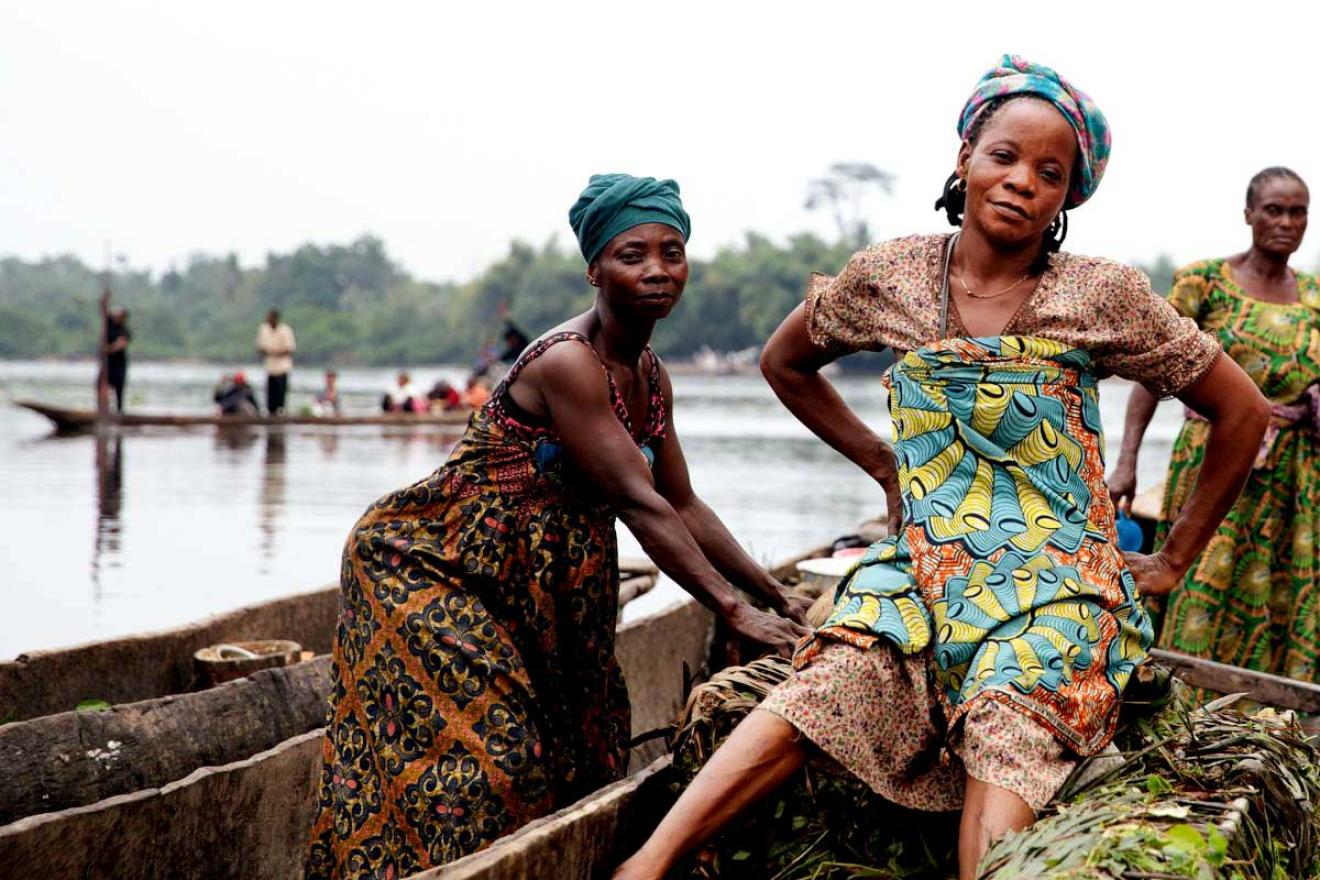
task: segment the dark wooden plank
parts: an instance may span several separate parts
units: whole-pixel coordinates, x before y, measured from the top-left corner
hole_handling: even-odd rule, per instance
[[[198,649],[223,642],[276,638],[290,639],[318,655],[331,651],[338,611],[339,589],[335,586],[250,605],[177,628],[76,645],[67,648],[29,652],[0,663],[0,720],[13,721],[71,710],[82,700],[99,699],[113,704],[133,702],[192,690],[196,687],[193,653]]]
[[[220,877],[247,880],[294,880],[303,876],[309,830],[316,808],[323,730],[318,728],[245,760],[221,766],[203,768],[176,782],[100,801],[92,805],[38,815],[0,827],[0,862],[5,876],[19,878],[81,878],[87,880],[213,880]]]
[[[1170,667],[1178,677],[1190,685],[1222,693],[1246,693],[1257,702],[1310,714],[1320,713],[1320,685],[1250,670],[1160,649],[1152,649],[1151,657]]]
[[[412,875],[411,880],[583,880],[607,876],[628,847],[637,845],[643,832],[650,829],[661,812],[673,801],[667,785],[670,757],[666,754],[637,774],[601,789],[575,804],[532,823],[486,849],[444,867]]]
[[[0,825],[28,816],[80,806],[138,790],[163,786],[205,766],[217,766],[241,760],[324,724],[330,683],[330,656],[324,656],[288,667],[264,670],[209,690],[120,705],[105,710],[66,712],[0,726],[0,767],[5,768],[5,784],[0,787]]]

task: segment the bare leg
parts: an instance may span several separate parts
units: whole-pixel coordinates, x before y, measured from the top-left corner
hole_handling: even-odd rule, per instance
[[[1028,827],[1035,822],[1035,814],[1032,808],[1016,794],[1000,787],[968,776],[959,834],[959,880],[977,880],[977,866],[992,842],[1007,833]]]
[[[673,806],[641,849],[616,870],[613,880],[660,880],[680,857],[712,836],[747,807],[773,791],[803,765],[808,753],[795,728],[779,717],[764,710],[754,710],[734,730]]]

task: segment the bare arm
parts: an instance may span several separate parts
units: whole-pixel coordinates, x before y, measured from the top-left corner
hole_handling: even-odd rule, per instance
[[[658,449],[654,471],[657,490],[673,507],[707,559],[722,576],[745,592],[758,596],[771,608],[783,615],[801,623],[812,601],[784,590],[778,582],[767,570],[748,555],[716,514],[692,489],[686,463],[673,421],[672,406],[673,395],[669,375],[662,369],[661,378],[668,415],[668,433]]]
[[[838,357],[817,347],[811,340],[806,326],[805,307],[799,304],[784,320],[768,342],[761,356],[761,368],[770,385],[784,405],[810,430],[881,484],[886,494],[891,535],[897,531],[901,514],[901,494],[899,489],[896,463],[891,447],[869,428],[845,403],[831,384],[819,373],[820,369]]]
[[[565,453],[575,470],[618,514],[656,565],[705,606],[719,614],[735,632],[787,655],[807,629],[788,620],[759,611],[747,603],[713,567],[673,506],[659,493],[643,456],[612,410],[607,386],[594,355],[576,344],[553,347],[527,368],[517,382],[528,380],[544,404],[562,442]]]
[[[1140,447],[1146,431],[1159,403],[1158,399],[1139,383],[1132,387],[1126,409],[1124,433],[1119,457],[1107,483],[1111,497],[1120,510],[1127,512],[1136,493],[1136,469]]]
[[[1163,546],[1151,556],[1126,555],[1141,593],[1155,595],[1167,594],[1180,583],[1193,562],[1202,551],[1237,498],[1249,474],[1270,418],[1270,407],[1254,383],[1231,358],[1222,354],[1206,376],[1178,395],[1180,400],[1205,417],[1211,425],[1203,464],[1186,504],[1174,522]]]

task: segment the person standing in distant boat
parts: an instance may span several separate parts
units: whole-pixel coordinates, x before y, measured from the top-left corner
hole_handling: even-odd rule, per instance
[[[106,367],[107,383],[114,392],[117,412],[123,413],[124,408],[124,392],[128,365],[127,348],[131,340],[131,334],[127,326],[128,310],[121,307],[107,312],[104,335],[106,355]]]
[[[265,368],[267,375],[267,411],[272,416],[284,414],[289,376],[293,363],[292,356],[296,348],[294,333],[289,325],[281,321],[280,311],[272,308],[268,313],[266,322],[259,327],[256,339],[256,347],[265,360]]]

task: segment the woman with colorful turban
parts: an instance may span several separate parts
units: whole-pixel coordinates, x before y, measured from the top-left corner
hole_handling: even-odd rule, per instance
[[[1309,191],[1300,177],[1288,168],[1270,167],[1254,175],[1247,188],[1244,215],[1253,235],[1250,249],[1233,257],[1198,262],[1177,271],[1168,299],[1175,309],[1218,338],[1226,354],[1239,364],[1271,404],[1272,418],[1244,491],[1170,601],[1159,636],[1161,646],[1216,661],[1308,681],[1320,681],[1320,613],[1317,609],[1320,490],[1320,284],[1313,275],[1289,267],[1288,261],[1301,245],[1308,221]],[[1204,465],[1209,423],[1191,408],[1174,445],[1163,502],[1163,519],[1170,522],[1183,508]],[[1138,385],[1130,395],[1122,450],[1109,484],[1116,503],[1128,506],[1135,492],[1138,450],[1159,399]]]
[[[1123,688],[1151,644],[1151,627],[1137,595],[1171,590],[1208,539],[1250,470],[1250,452],[1265,429],[1266,406],[1249,379],[1196,325],[1153,294],[1143,273],[1107,260],[1063,254],[1064,211],[1086,202],[1101,180],[1110,144],[1105,118],[1089,98],[1049,69],[1009,55],[980,82],[960,117],[956,169],[937,204],[961,230],[953,235],[916,235],[857,252],[837,277],[813,277],[804,302],[781,324],[762,355],[763,372],[798,419],[886,488],[893,527],[890,537],[872,546],[841,584],[832,613],[794,655],[794,673],[734,730],[617,879],[661,878],[680,856],[791,776],[812,751],[826,755],[891,802],[921,811],[961,811],[960,872],[970,879],[991,839],[1032,822],[1082,756],[1097,753],[1110,741]],[[1145,384],[1159,395],[1176,394],[1208,417],[1207,467],[1162,550],[1153,556],[1123,555],[1117,547],[1114,511],[1105,487],[1097,379],[1112,372]],[[848,409],[819,371],[842,354],[887,346],[898,356],[886,378],[895,443],[889,446]]]
[[[673,310],[689,277],[685,251],[690,225],[675,182],[615,174],[594,176],[569,214],[597,297],[592,307],[530,344],[472,420],[447,462],[428,478],[377,500],[352,529],[343,554],[340,613],[332,667],[332,697],[308,867],[308,877],[403,876],[455,860],[623,775],[630,734],[628,695],[614,653],[618,587],[615,517],[624,520],[655,564],[718,614],[734,632],[786,654],[806,629],[794,622],[805,611],[738,544],[692,489],[672,422],[670,377],[648,344],[654,324]],[[732,586],[754,593],[786,618],[756,610]]]

